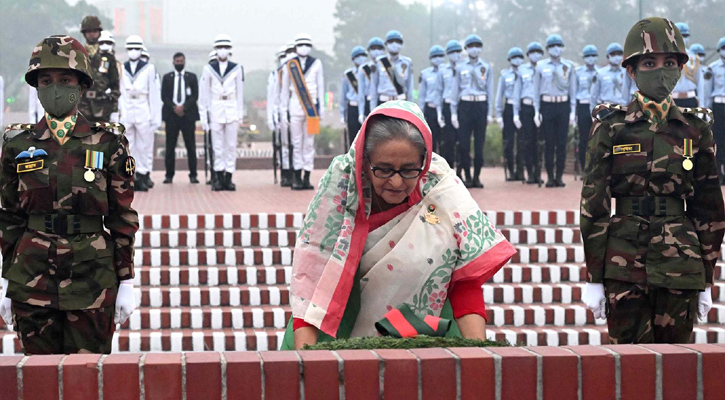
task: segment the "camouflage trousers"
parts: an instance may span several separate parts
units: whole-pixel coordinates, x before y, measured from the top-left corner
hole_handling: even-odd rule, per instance
[[[66,311],[35,306],[13,300],[12,305],[14,327],[26,355],[39,354],[111,353],[113,334],[115,330],[113,306],[98,309]]]
[[[698,306],[698,290],[683,290],[662,288],[614,280],[605,280],[604,284],[607,301],[607,320],[610,343],[615,344],[648,343],[690,343]]]

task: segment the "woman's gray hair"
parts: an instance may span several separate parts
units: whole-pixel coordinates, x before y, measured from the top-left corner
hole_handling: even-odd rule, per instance
[[[426,157],[426,144],[422,134],[415,125],[405,120],[383,115],[376,115],[371,117],[367,124],[367,128],[364,149],[364,158],[368,159],[379,144],[392,140],[404,139],[407,140],[417,148],[422,158]]]

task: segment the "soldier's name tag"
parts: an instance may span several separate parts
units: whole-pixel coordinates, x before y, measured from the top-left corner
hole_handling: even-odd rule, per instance
[[[39,160],[27,162],[17,164],[17,173],[23,173],[30,172],[42,169],[44,168],[44,160]]]
[[[641,145],[639,144],[624,144],[626,145],[621,145],[613,146],[613,154],[616,155],[620,154],[637,153],[641,152]]]

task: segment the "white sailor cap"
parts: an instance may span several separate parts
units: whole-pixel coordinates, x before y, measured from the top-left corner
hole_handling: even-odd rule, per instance
[[[222,47],[225,46],[232,47],[232,41],[230,36],[226,34],[220,34],[215,38],[214,43],[214,48]]]
[[[128,49],[142,49],[144,48],[144,44],[143,40],[140,36],[136,35],[131,35],[127,37],[125,44],[125,48]]]
[[[309,34],[305,33],[299,33],[295,38],[295,46],[303,45],[307,45],[312,46],[312,42],[311,37]]]

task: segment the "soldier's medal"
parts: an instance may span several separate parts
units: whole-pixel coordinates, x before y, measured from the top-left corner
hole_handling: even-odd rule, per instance
[[[402,64],[401,67],[401,77],[404,78],[405,78],[407,66],[406,64]]]
[[[683,160],[682,165],[684,170],[689,171],[693,169],[693,163],[691,159],[693,155],[692,144],[692,139],[684,139],[683,153],[683,157],[685,157],[685,160]]]
[[[568,67],[567,65],[563,65],[562,69],[563,71],[563,76],[562,76],[565,81],[567,78]]]
[[[425,221],[430,224],[434,225],[440,223],[440,219],[439,217],[435,215],[436,207],[436,206],[432,204],[430,205],[429,205],[426,212],[424,216]]]
[[[103,165],[104,153],[90,150],[86,150],[86,157],[84,166],[87,170],[83,176],[85,181],[89,183],[95,181],[96,177],[94,170],[99,170],[103,169]]]
[[[131,177],[134,176],[135,172],[136,165],[135,161],[133,157],[129,156],[126,160],[125,167],[125,171],[127,175]]]
[[[486,75],[486,69],[485,67],[481,67],[480,71],[481,73],[481,80],[485,80],[486,76],[485,73]]]

